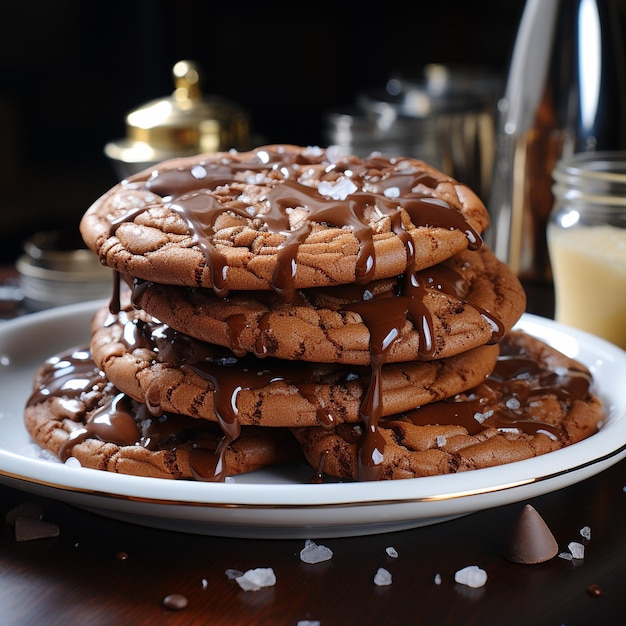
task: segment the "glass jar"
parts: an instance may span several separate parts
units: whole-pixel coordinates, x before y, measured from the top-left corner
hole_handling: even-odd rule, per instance
[[[553,172],[553,192],[555,201],[548,221],[547,238],[555,292],[555,321],[592,333],[626,349],[626,152],[590,152],[577,154],[558,162]]]
[[[488,206],[492,217],[486,240],[496,254],[528,285],[550,285],[552,278],[546,236],[547,225],[554,200],[550,190],[552,183],[551,174],[559,160],[576,153],[626,150],[626,72],[622,28],[619,10],[621,0],[526,0],[516,39],[503,98],[499,100],[496,129],[495,164]]]

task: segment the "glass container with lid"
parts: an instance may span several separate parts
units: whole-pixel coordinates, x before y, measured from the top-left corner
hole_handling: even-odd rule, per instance
[[[557,321],[597,335],[626,349],[626,152],[619,151],[606,152],[580,153],[559,161],[553,173],[553,193],[555,200],[547,225],[547,238],[555,292],[555,317]]]
[[[559,160],[577,153],[626,150],[626,70],[618,0],[526,0],[511,60],[505,92],[498,104],[494,171],[488,204],[492,218],[486,241],[498,256],[528,285],[550,285],[552,280],[546,238],[547,223],[554,201],[551,191],[552,173]]]

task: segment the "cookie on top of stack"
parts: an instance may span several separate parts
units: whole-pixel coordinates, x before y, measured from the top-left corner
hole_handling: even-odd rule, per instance
[[[376,155],[360,158],[329,148],[269,145],[247,152],[232,151],[167,161],[119,183],[87,209],[80,226],[85,243],[119,276],[118,289],[93,317],[90,345],[81,358],[57,355],[41,368],[26,409],[26,424],[34,439],[64,459],[75,455],[83,465],[127,473],[210,480],[300,458],[307,459],[318,476],[373,480],[449,473],[515,461],[569,445],[595,432],[604,414],[587,369],[513,328],[526,308],[525,292],[515,275],[481,241],[489,222],[486,207],[469,188],[418,159]],[[68,378],[87,367],[97,381],[98,394],[74,384],[72,413],[58,384],[60,361]],[[534,411],[531,406],[550,406],[550,410]]]

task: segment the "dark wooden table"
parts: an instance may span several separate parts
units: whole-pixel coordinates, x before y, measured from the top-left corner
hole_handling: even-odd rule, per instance
[[[527,501],[479,512],[451,521],[407,531],[361,537],[317,540],[334,551],[331,561],[306,565],[298,556],[305,542],[300,539],[269,540],[231,539],[170,532],[119,522],[15,489],[0,486],[0,515],[22,503],[37,500],[47,520],[59,526],[59,537],[18,542],[10,525],[0,535],[0,624],[89,625],[164,624],[295,625],[304,620],[319,621],[320,626],[363,624],[477,624],[535,625],[626,624],[626,462],[621,462],[599,475],[574,486]],[[566,560],[558,556],[542,564],[522,565],[508,561],[501,555],[511,525],[527,502],[533,505],[549,526],[564,553],[570,541],[581,541],[580,529],[588,525],[592,533],[582,560]],[[228,569],[246,570],[261,567],[273,568],[277,584],[257,591],[244,591],[225,574]],[[454,582],[455,571],[472,564],[488,572],[485,586],[474,589]],[[550,293],[529,288],[529,312],[551,313]],[[169,594],[180,594],[188,600],[185,609],[167,608],[162,602]],[[391,586],[376,586],[373,581],[377,568],[384,567],[393,575]],[[399,553],[391,559],[385,551],[390,545]]]

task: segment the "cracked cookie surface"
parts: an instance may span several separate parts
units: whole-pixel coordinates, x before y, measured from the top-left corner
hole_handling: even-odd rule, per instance
[[[591,375],[586,367],[555,350],[540,340],[521,331],[513,331],[502,340],[500,356],[493,372],[485,382],[473,389],[446,400],[429,404],[406,413],[381,419],[377,425],[384,444],[378,479],[398,479],[447,474],[496,466],[530,458],[563,448],[593,435],[603,423],[604,411],[601,400],[594,394]],[[331,476],[342,478],[358,479],[364,432],[362,424],[342,424],[331,430],[322,428],[292,429],[311,465]]]
[[[299,290],[288,305],[270,291],[232,292],[227,298],[218,298],[211,290],[170,286],[141,281],[136,282],[132,297],[134,304],[173,328],[199,339],[227,347],[239,354],[248,352],[264,357],[320,362],[365,365],[370,363],[370,333],[367,322],[351,305],[381,306],[380,317],[389,318],[395,306],[404,320],[399,326],[397,336],[386,354],[386,363],[449,357],[493,340],[495,326],[500,334],[510,330],[524,312],[526,300],[524,291],[516,276],[486,246],[476,251],[463,251],[437,266],[415,273],[408,283],[399,278],[381,280],[362,287],[352,286]],[[424,349],[429,340],[433,343],[429,350]]]
[[[143,311],[127,307],[114,316],[105,305],[93,318],[91,350],[94,360],[118,388],[135,399],[163,409],[227,424],[237,421],[240,425],[295,426],[327,425],[359,421],[361,405],[371,379],[371,368],[366,366],[297,362],[268,358],[260,359],[252,355],[237,357],[227,349],[191,338],[150,317]],[[380,372],[382,415],[392,414],[449,396],[478,384],[492,370],[499,351],[498,344],[479,347],[446,359],[385,364]]]
[[[161,478],[214,480],[300,459],[302,452],[288,429],[266,429],[244,426],[230,442],[217,424],[174,413],[151,415],[143,403],[137,403],[114,387],[93,361],[87,347],[77,347],[51,357],[37,371],[33,381],[33,392],[25,409],[25,426],[36,443],[65,462],[70,457],[77,459],[82,467],[123,474]]]
[[[86,212],[79,225],[84,241],[106,265],[120,272],[158,283],[210,288],[222,296],[231,290],[272,289],[288,302],[295,289],[353,283],[391,277],[437,264],[464,249],[480,247],[480,236],[490,222],[483,202],[467,187],[422,161],[408,158],[389,159],[376,154],[364,159],[342,154],[338,149],[306,148],[288,145],[271,145],[248,152],[227,152],[173,160],[125,179],[97,200]]]

